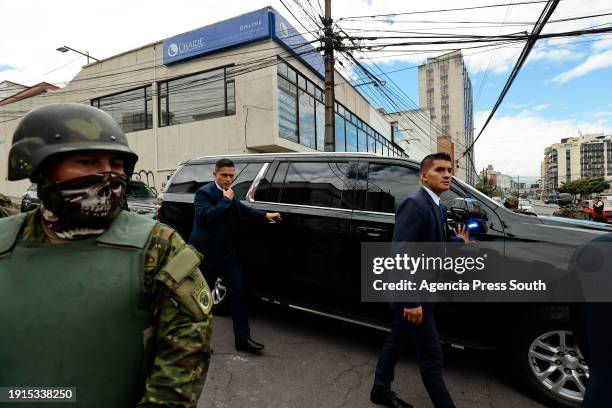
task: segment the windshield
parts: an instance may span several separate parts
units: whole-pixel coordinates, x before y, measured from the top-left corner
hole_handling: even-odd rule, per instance
[[[134,183],[130,182],[128,187],[127,196],[133,198],[156,198],[156,194],[146,185],[142,183]]]
[[[493,209],[500,207],[502,207],[499,202],[497,202],[491,198],[466,183],[455,177],[453,177],[453,182],[455,183],[471,194],[475,196],[486,204]]]

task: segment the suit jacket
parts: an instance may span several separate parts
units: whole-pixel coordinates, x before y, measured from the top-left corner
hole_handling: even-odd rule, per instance
[[[453,240],[449,232],[445,219],[443,220],[440,212],[440,208],[433,200],[429,194],[424,188],[420,188],[418,192],[402,201],[396,210],[395,224],[393,238],[393,243],[412,242],[443,242]],[[412,308],[417,307],[421,304],[413,301],[412,302],[398,303],[393,305],[394,308],[403,307]]]
[[[194,201],[195,212],[194,221],[189,243],[204,255],[204,265],[210,267],[216,265],[224,260],[234,248],[228,247],[226,243],[227,228],[230,222],[239,223],[244,217],[254,217],[265,220],[266,213],[260,210],[250,208],[242,204],[236,196],[231,200],[223,196],[222,192],[213,181],[203,186],[196,191]],[[237,217],[238,219],[230,220],[229,217]]]

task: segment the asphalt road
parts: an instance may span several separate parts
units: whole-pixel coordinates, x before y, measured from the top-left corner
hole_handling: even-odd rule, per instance
[[[554,211],[558,208],[558,205],[554,204],[546,204],[542,201],[538,200],[531,200],[533,208],[534,208],[534,212],[539,215],[552,215]]]
[[[379,351],[386,336],[383,332],[308,314],[272,306],[259,306],[251,315],[252,338],[266,344],[265,352],[260,356],[234,351],[231,318],[223,316],[214,316],[214,352],[207,379],[198,407],[357,407],[376,407],[368,399]],[[445,350],[445,379],[458,407],[517,408],[545,407],[530,398],[507,373],[508,361],[496,353]],[[417,364],[412,351],[408,349],[397,365],[394,389],[398,395],[417,407],[433,407],[421,382]]]

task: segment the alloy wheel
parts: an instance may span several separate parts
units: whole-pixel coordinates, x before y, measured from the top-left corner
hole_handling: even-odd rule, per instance
[[[589,376],[589,369],[583,356],[575,342],[573,332],[565,330],[557,330],[544,333],[534,339],[530,345],[528,353],[528,361],[532,371],[540,385],[558,397],[576,402],[582,401]]]

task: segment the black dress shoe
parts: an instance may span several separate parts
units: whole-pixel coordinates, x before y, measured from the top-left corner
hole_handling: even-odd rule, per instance
[[[266,347],[262,344],[256,342],[251,339],[246,339],[248,340],[238,340],[235,342],[235,346],[236,350],[241,351],[245,351],[251,353],[258,353]]]
[[[381,405],[392,408],[414,408],[412,405],[398,398],[394,392],[390,390],[384,391],[379,392],[372,390],[370,397],[371,401],[376,404]]]

